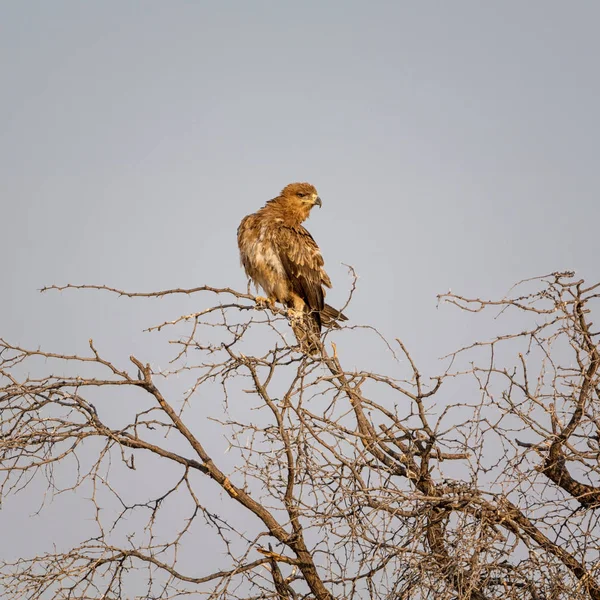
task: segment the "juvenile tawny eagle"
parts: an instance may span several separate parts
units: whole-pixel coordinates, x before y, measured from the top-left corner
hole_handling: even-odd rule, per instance
[[[324,262],[319,248],[311,235],[302,225],[315,205],[321,207],[322,202],[314,186],[308,183],[292,183],[285,187],[279,196],[267,202],[264,207],[242,220],[237,233],[241,261],[247,275],[256,285],[261,287],[267,295],[266,302],[272,304],[279,302],[291,309],[292,316],[291,324],[303,350],[313,353],[317,348],[317,341],[322,325],[330,327],[336,326],[335,320],[348,320],[345,316],[324,302],[325,294],[324,287],[331,288],[331,281],[324,269]]]

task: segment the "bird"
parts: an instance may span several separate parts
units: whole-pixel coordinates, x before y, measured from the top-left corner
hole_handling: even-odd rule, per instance
[[[237,238],[241,262],[247,276],[257,287],[265,291],[266,297],[256,297],[257,303],[273,307],[277,301],[287,307],[291,325],[302,350],[312,355],[319,350],[319,338],[322,327],[339,327],[336,321],[344,321],[348,318],[340,311],[325,303],[325,288],[331,288],[331,281],[324,268],[324,261],[319,247],[309,232],[302,224],[309,216],[313,206],[322,206],[322,201],[316,189],[311,183],[291,183],[282,189],[280,195],[268,201],[261,209],[243,218],[237,230]]]

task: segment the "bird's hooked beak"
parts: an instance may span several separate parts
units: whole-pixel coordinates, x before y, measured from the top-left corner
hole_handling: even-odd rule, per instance
[[[321,209],[322,205],[322,202],[320,197],[318,195],[314,200],[314,205],[318,205]]]

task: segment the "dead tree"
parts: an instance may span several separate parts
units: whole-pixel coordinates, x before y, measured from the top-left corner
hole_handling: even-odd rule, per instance
[[[400,356],[394,374],[344,369],[342,348],[364,333],[351,326],[324,336],[321,354],[306,356],[298,351],[284,311],[257,306],[249,293],[205,287],[135,294],[102,286],[66,286],[58,289],[85,287],[142,301],[180,294],[196,298],[201,309],[148,328],[152,341],[144,355],[131,356],[128,364],[118,364],[90,342],[86,355],[67,355],[0,342],[0,493],[7,506],[16,494],[39,494],[41,500],[77,497],[93,509],[77,543],[31,549],[31,556],[11,557],[5,542],[0,567],[0,592],[3,599],[213,598],[511,600],[599,600],[600,414],[600,355],[592,317],[600,286],[573,280],[573,273],[558,273],[521,283],[507,298],[491,301],[444,294],[438,300],[470,312],[494,311],[494,335],[446,356],[437,375],[424,376],[401,339],[386,347]],[[153,354],[167,335],[174,351],[167,367],[155,366]]]

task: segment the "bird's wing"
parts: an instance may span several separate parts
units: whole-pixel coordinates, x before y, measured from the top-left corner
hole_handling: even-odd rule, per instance
[[[293,291],[304,300],[307,306],[311,311],[315,311],[315,319],[320,327],[320,317],[319,313],[324,307],[324,294],[323,285],[330,287],[331,283],[323,268],[324,262],[318,246],[308,231],[303,226],[280,226],[277,232],[277,244],[279,257],[285,272],[292,286]]]

